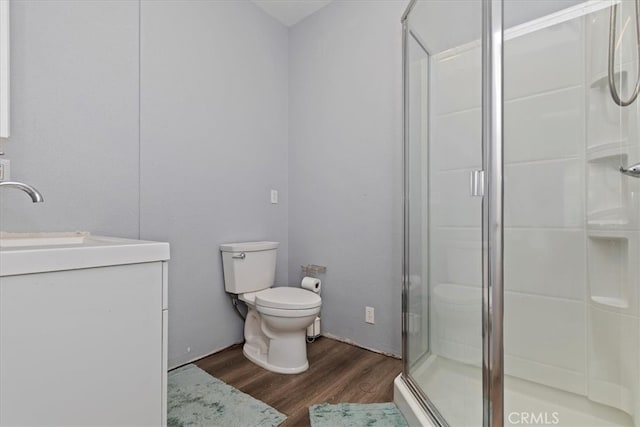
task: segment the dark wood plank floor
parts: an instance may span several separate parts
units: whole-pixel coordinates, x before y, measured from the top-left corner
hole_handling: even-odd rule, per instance
[[[348,402],[361,403],[389,402],[393,400],[393,379],[401,372],[401,361],[396,359],[327,338],[321,337],[313,343],[307,345],[310,368],[305,373],[294,375],[276,374],[261,368],[247,360],[242,353],[242,347],[238,345],[199,360],[195,364],[212,375],[275,408],[289,417],[282,426],[309,426],[308,407],[314,404],[327,402],[332,403]]]

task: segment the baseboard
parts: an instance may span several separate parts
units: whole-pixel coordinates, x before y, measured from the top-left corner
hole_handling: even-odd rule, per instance
[[[340,337],[329,333],[322,333],[321,336],[337,341],[349,344],[369,351],[398,359],[401,359],[401,356],[396,354],[383,351],[368,347],[360,344],[354,341],[347,338]]]
[[[362,345],[350,339],[341,337],[328,333],[324,333],[320,336],[330,339],[352,345],[363,349],[397,359],[401,359],[401,356]],[[244,340],[215,350],[214,350],[206,354],[197,356],[187,361],[175,365],[171,364],[168,369],[169,371],[192,363],[218,353],[243,344]]]
[[[168,371],[193,363],[210,356],[224,351],[242,344],[244,343],[244,340],[239,342],[214,350],[206,354],[198,356],[190,360],[174,365],[169,365]]]

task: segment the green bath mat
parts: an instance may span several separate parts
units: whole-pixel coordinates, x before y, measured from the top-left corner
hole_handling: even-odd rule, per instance
[[[227,427],[231,426],[254,427],[275,427],[279,425],[286,419],[285,415],[266,404],[213,377],[191,363],[168,373],[168,412],[167,423],[169,427],[206,426],[214,426]]]
[[[325,403],[311,406],[309,410],[311,427],[408,427],[407,422],[394,403],[382,403],[366,404],[348,403],[332,404]]]

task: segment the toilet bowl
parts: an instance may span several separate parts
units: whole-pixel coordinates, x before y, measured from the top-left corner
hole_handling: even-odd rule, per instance
[[[225,285],[225,291],[235,295],[248,306],[248,311],[245,321],[243,354],[252,362],[268,370],[279,373],[292,374],[303,372],[309,368],[306,352],[306,328],[313,323],[321,308],[321,297],[310,291],[293,287],[272,287],[274,283],[277,242],[248,242],[221,245]]]
[[[320,310],[321,300],[319,296],[309,291],[297,288],[285,287],[279,287],[253,293],[240,295],[240,299],[246,303],[249,310],[249,314],[245,323],[245,343],[243,347],[243,353],[249,360],[266,369],[278,373],[293,374],[305,371],[309,366],[306,354],[306,329],[314,320]]]

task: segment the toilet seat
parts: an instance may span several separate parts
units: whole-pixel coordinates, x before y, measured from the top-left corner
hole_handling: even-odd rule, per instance
[[[309,316],[313,315],[314,316],[319,313],[320,307],[311,308],[305,309],[290,309],[272,308],[260,306],[257,306],[256,309],[260,314],[274,316],[284,318],[300,318]]]
[[[239,300],[251,305],[255,305],[255,296],[258,292],[246,292],[248,293],[243,293],[238,296]]]
[[[322,301],[320,296],[310,291],[299,288],[287,287],[279,287],[263,290],[255,293],[254,299],[256,307],[261,308],[284,310],[300,310],[313,309],[321,306]]]

